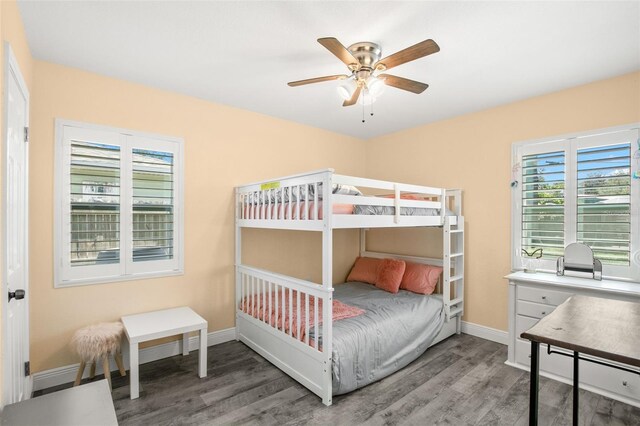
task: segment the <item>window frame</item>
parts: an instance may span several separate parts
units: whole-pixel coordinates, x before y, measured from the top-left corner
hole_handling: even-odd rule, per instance
[[[173,137],[61,119],[56,119],[55,126],[54,225],[54,288],[61,288],[180,275],[184,274],[184,144],[183,138]],[[71,266],[69,249],[71,236],[69,216],[71,212],[71,193],[70,160],[72,139],[103,143],[120,147],[120,241],[120,258],[118,263],[99,265]],[[131,230],[133,223],[132,189],[133,185],[132,155],[133,149],[149,149],[170,152],[174,155],[173,172],[173,258],[168,260],[157,260],[142,262],[134,262],[132,258],[133,246]]]
[[[597,146],[610,145],[631,141],[631,175],[635,170],[636,161],[633,154],[638,150],[636,142],[640,136],[640,122],[626,125],[569,134],[547,138],[513,143],[511,157],[512,179],[519,182],[511,191],[511,265],[512,271],[524,270],[521,265],[522,233],[522,195],[521,168],[515,169],[521,163],[523,155],[536,154],[555,151],[565,151],[565,176],[564,247],[577,239],[577,156],[578,150]],[[630,209],[631,228],[630,251],[630,266],[624,266],[603,264],[603,277],[607,279],[640,283],[640,179],[631,178]],[[556,273],[556,259],[539,259],[538,271]]]

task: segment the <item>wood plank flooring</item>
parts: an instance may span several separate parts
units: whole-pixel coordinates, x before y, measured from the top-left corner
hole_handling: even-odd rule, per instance
[[[452,337],[431,348],[409,366],[378,382],[346,395],[335,396],[331,407],[322,406],[321,400],[243,344],[236,341],[210,347],[208,354],[208,376],[204,380],[197,377],[197,350],[186,357],[178,356],[142,365],[140,371],[142,389],[140,399],[129,400],[128,378],[114,377],[113,398],[120,425],[200,425],[204,424],[311,425],[528,425],[529,373],[504,365],[507,355],[506,346],[464,334]],[[581,425],[640,425],[640,409],[582,390],[580,404]],[[572,386],[541,377],[540,398],[540,425],[570,425],[572,412]],[[71,384],[39,392],[48,393]]]

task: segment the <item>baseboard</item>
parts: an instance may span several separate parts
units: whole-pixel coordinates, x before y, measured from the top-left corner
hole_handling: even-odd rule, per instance
[[[32,376],[33,380],[33,391],[40,390],[74,381],[78,370],[79,364],[73,364],[65,366],[34,373]],[[173,356],[182,354],[182,339],[163,344],[141,349],[139,355],[140,364],[146,363]],[[236,338],[235,327],[208,333],[207,340],[207,345],[211,346],[230,341]],[[191,336],[189,340],[189,350],[198,350],[198,336]],[[126,369],[129,369],[129,355],[126,343],[123,347],[123,358]],[[96,374],[103,374],[101,364],[96,367]],[[117,367],[111,359],[110,371],[116,371]],[[89,368],[84,371],[83,378],[89,377]]]
[[[508,332],[464,321],[462,321],[461,326],[461,332],[467,334],[482,338],[488,340],[496,342],[501,344],[508,345]]]

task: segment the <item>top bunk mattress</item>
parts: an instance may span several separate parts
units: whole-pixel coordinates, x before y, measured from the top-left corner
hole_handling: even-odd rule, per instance
[[[429,347],[444,325],[444,313],[442,297],[438,295],[425,296],[401,290],[395,295],[369,284],[357,282],[350,282],[334,286],[334,298],[346,304],[364,309],[365,313],[358,316],[333,322],[333,346],[332,350],[333,395],[343,394],[367,385],[383,378],[404,367],[417,358]]]

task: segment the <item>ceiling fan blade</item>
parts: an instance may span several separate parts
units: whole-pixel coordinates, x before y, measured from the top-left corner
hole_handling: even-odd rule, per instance
[[[436,42],[431,39],[428,39],[393,54],[376,62],[374,69],[381,65],[380,69],[387,70],[400,65],[434,53],[438,52],[440,49]]]
[[[384,83],[389,86],[419,94],[428,88],[428,84],[423,83],[405,78],[387,74],[382,74],[377,77],[383,79]]]
[[[361,68],[360,67],[359,61],[348,51],[346,47],[339,42],[336,38],[330,37],[320,38],[317,41],[332,53],[352,70]]]
[[[344,107],[353,105],[357,103],[359,97],[362,90],[362,86],[359,85],[354,92],[352,96],[349,100],[345,100],[343,104]]]
[[[294,87],[309,84],[321,82],[341,79],[348,78],[348,75],[333,75],[331,76],[326,76],[308,79],[296,81],[291,82],[287,83],[290,87]]]

